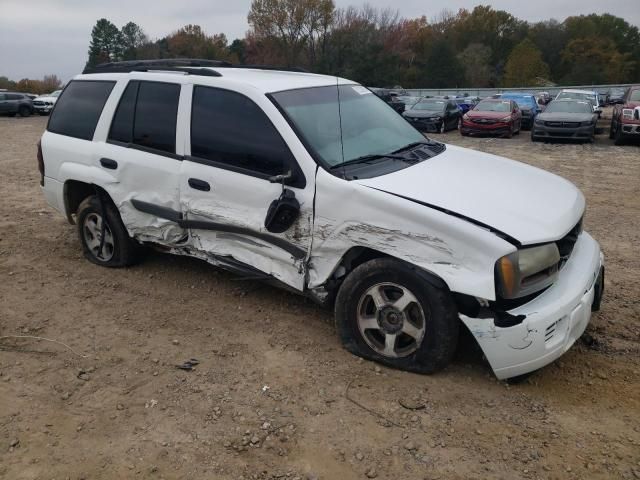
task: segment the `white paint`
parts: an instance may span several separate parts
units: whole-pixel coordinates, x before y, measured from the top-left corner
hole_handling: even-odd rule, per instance
[[[222,78],[166,73],[99,74],[87,78],[118,81],[99,119],[92,143],[47,132],[41,138],[45,162],[45,195],[49,203],[64,213],[64,185],[69,179],[98,185],[110,193],[132,238],[166,246],[175,254],[194,256],[223,267],[237,261],[268,274],[300,292],[310,291],[323,298],[327,282],[346,273],[341,261],[350,249],[366,247],[405,261],[444,280],[450,290],[478,298],[481,305],[495,299],[494,268],[497,259],[516,250],[515,246],[477,223],[485,224],[506,234],[525,245],[558,240],[576,224],[586,208],[584,197],[571,183],[550,173],[496,156],[452,146],[438,156],[396,172],[371,179],[347,181],[317,167],[309,152],[265,93],[295,88],[336,85],[336,77],[254,70],[224,69]],[[190,155],[190,115],[193,83],[235,90],[251,99],[265,112],[290,149],[306,180],[305,188],[291,188],[301,206],[300,216],[290,231],[272,235],[307,253],[305,258],[295,258],[291,253],[265,238],[264,222],[269,205],[280,195],[282,186],[255,176],[106,143],[111,120],[126,84],[131,79],[171,82],[181,85],[176,142],[178,155]],[[496,328],[492,319],[461,318],[475,336],[499,379],[517,375],[543,366],[567,350],[589,322],[594,276],[602,261],[598,244],[584,232],[554,285],[534,300],[510,313],[527,316],[521,324],[508,328]],[[198,228],[186,229],[184,225],[137,210],[131,203],[134,199],[172,210],[186,220],[213,222],[248,230],[254,235]],[[189,177],[207,181],[212,188],[207,193],[188,187]],[[118,170],[106,170],[99,165],[103,156],[118,161]],[[552,322],[561,334],[545,344],[545,331]],[[443,209],[468,217],[463,219],[439,210]],[[360,94],[363,87],[353,84]],[[339,84],[352,84],[340,78]]]

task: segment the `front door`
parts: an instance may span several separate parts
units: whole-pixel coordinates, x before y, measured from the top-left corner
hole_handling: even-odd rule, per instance
[[[215,261],[273,277],[298,290],[304,290],[307,257],[311,241],[313,210],[313,178],[306,178],[279,132],[260,106],[243,94],[216,88],[197,85],[193,87],[190,138],[190,154],[183,163],[180,193],[184,223],[190,230],[191,241],[200,252]],[[281,232],[269,231],[265,223],[270,207],[282,194],[285,187],[300,205],[296,218]],[[274,177],[291,172],[290,179],[274,183]]]

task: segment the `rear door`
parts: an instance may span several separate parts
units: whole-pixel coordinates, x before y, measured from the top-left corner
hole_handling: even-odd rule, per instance
[[[184,162],[180,189],[183,215],[197,249],[205,255],[214,257],[219,261],[243,267],[271,276],[298,290],[303,290],[307,255],[310,247],[313,210],[314,181],[311,176],[305,177],[278,128],[262,108],[270,109],[270,114],[285,123],[275,108],[266,98],[256,99],[263,102],[261,107],[249,97],[237,92],[211,87],[194,85],[193,89],[190,131],[188,146],[189,154]],[[264,224],[270,207],[283,191],[282,183],[271,183],[270,178],[291,171],[292,177],[284,182],[286,189],[293,194],[300,207],[296,220],[284,232],[269,231]]]
[[[6,98],[6,94],[2,93],[0,93],[0,113],[4,113],[8,112],[8,102]]]
[[[115,112],[107,128],[106,141],[99,142],[99,153],[96,163],[97,167],[114,178],[114,182],[109,182],[104,186],[119,208],[123,221],[129,232],[141,240],[172,246],[179,244],[187,239],[186,231],[177,223],[180,214],[179,191],[179,182],[183,150],[183,136],[177,127],[182,85],[177,82],[130,80],[125,86],[116,106],[110,105]]]

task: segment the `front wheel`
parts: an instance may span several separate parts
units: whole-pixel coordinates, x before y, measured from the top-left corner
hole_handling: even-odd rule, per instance
[[[136,263],[138,246],[130,237],[115,207],[106,199],[100,200],[96,194],[85,199],[78,207],[77,218],[78,232],[84,255],[89,261],[95,264],[108,267],[123,267]]]
[[[349,274],[339,289],[335,305],[336,326],[344,347],[356,355],[396,368],[421,373],[432,373],[442,369],[450,362],[457,345],[459,329],[459,322],[456,309],[449,292],[443,288],[439,288],[427,281],[411,266],[395,259],[383,258],[369,261],[359,266]]]

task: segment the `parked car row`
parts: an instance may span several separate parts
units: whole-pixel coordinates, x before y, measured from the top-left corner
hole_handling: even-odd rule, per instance
[[[0,114],[2,115],[27,117],[35,113],[42,115],[48,115],[51,111],[56,101],[62,90],[58,90],[49,94],[38,96],[26,93],[4,91],[0,93]]]
[[[531,130],[531,141],[563,140],[594,141],[597,130],[597,123],[602,112],[601,105],[612,101],[612,95],[604,96],[595,91],[572,89],[564,89],[552,101],[546,92],[536,94],[517,92],[506,92],[486,98],[476,103],[478,99],[467,97],[397,97],[395,101],[404,103],[403,117],[419,130],[431,133],[441,133],[458,128],[462,136],[477,135],[493,135],[509,138],[523,130]],[[628,88],[616,103],[610,129],[610,137],[619,145],[630,139],[640,139],[640,85]]]

